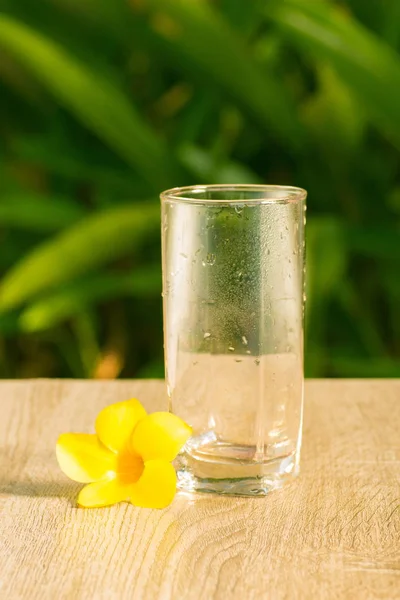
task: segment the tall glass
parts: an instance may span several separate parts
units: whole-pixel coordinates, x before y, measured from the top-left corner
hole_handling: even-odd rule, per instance
[[[305,191],[299,188],[261,185],[212,185],[171,189],[161,194],[162,216],[164,335],[167,387],[171,410],[189,423],[194,433],[177,460],[179,486],[185,490],[241,495],[263,495],[281,486],[298,473],[301,439],[303,396],[303,310]]]

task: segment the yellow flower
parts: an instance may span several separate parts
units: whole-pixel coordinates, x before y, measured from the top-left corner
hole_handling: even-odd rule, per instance
[[[78,496],[78,505],[85,507],[97,507],[106,506],[129,499],[136,506],[150,508],[164,508],[172,502],[176,492],[176,473],[171,463],[191,434],[191,428],[178,417],[166,412],[158,412],[148,415],[138,400],[133,399],[108,406],[99,413],[95,423],[96,434],[67,433],[59,437],[56,449],[58,462],[63,472],[70,478],[78,482],[87,483]]]

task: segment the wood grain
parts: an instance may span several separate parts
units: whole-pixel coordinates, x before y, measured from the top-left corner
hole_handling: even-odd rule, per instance
[[[134,381],[102,382],[48,381],[0,383],[0,598],[30,600],[213,599],[307,599],[392,600],[400,598],[400,381],[309,381],[306,387],[306,404],[301,476],[294,484],[265,498],[241,499],[179,494],[170,508],[160,511],[137,509],[127,503],[99,511],[74,508],[74,499],[80,486],[70,482],[59,472],[53,452],[57,436],[64,431],[91,431],[98,409],[116,400],[137,396],[150,410],[167,408],[163,382]]]

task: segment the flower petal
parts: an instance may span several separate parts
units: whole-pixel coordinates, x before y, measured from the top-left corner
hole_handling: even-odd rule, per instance
[[[96,420],[96,431],[99,438],[106,447],[115,452],[119,452],[128,442],[133,430],[139,421],[145,417],[147,413],[143,407],[137,399],[130,400],[116,403],[106,407],[99,414]]]
[[[155,508],[159,509],[164,508],[171,503],[176,493],[176,474],[172,464],[163,460],[150,460],[145,463],[143,473],[138,482],[132,485],[130,493],[131,501],[135,506],[146,508]]]
[[[89,508],[109,506],[122,501],[130,499],[130,485],[123,484],[115,474],[111,474],[101,480],[85,486],[79,494],[77,502],[79,506]]]
[[[57,442],[56,449],[56,453],[59,465],[61,469],[67,476],[75,481],[82,483],[87,483],[95,481],[104,476],[106,472],[116,468],[116,456],[106,448],[100,444],[96,435],[92,434],[87,434],[67,433],[60,436]]]
[[[177,416],[166,412],[157,412],[149,415],[139,422],[132,435],[131,444],[133,451],[139,454],[145,462],[154,459],[161,459],[169,462],[173,460],[190,436],[192,432],[191,428],[181,419]]]

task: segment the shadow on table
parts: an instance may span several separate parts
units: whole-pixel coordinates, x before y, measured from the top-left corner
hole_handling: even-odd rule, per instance
[[[53,498],[57,497],[70,500],[75,504],[77,495],[82,485],[65,478],[57,466],[54,450],[47,449],[31,452],[26,449],[21,449],[14,445],[0,446],[0,495],[26,497]]]
[[[53,497],[65,498],[74,503],[77,495],[82,486],[83,485],[73,482],[61,482],[55,481],[51,482],[39,481],[4,481],[0,481],[0,494],[19,496],[48,498]]]

